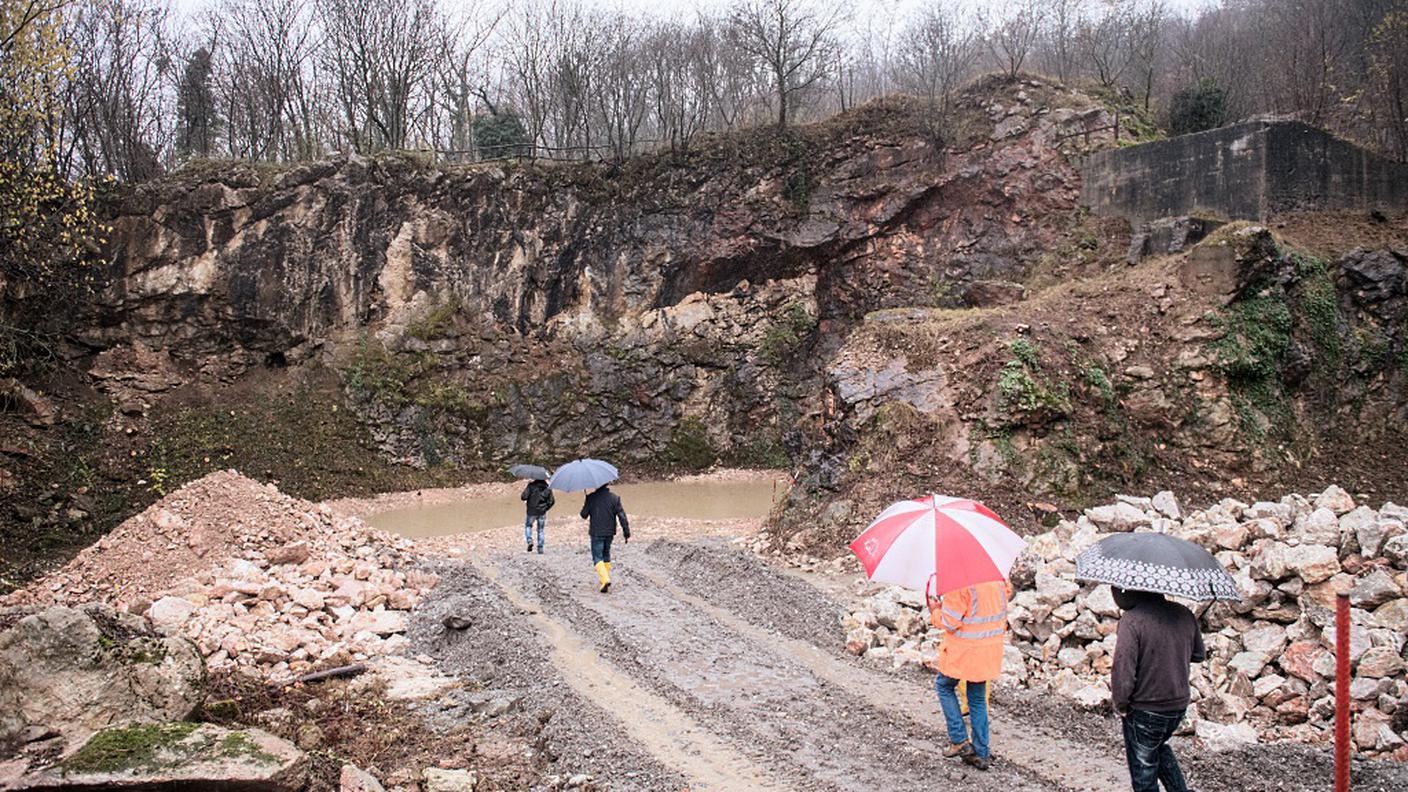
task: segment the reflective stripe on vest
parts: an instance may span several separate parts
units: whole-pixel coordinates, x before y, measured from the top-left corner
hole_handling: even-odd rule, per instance
[[[970,586],[969,591],[970,602],[968,614],[959,614],[947,608],[942,609],[945,613],[961,621],[961,627],[952,634],[956,639],[975,641],[1003,635],[1005,631],[1005,626],[992,630],[972,631],[965,629],[970,626],[993,623],[1005,619],[1007,615],[1007,598],[1006,585],[999,587],[1001,603],[999,613],[987,616],[980,616],[976,615],[978,604],[978,595],[976,586]]]

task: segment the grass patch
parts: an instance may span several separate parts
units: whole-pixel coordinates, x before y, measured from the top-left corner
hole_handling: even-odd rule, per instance
[[[1081,372],[1086,385],[1098,393],[1107,406],[1114,404],[1116,400],[1114,389],[1111,380],[1103,368],[1092,363],[1087,363]]]
[[[436,306],[425,316],[407,326],[407,333],[412,337],[422,341],[427,342],[445,337],[452,324],[452,320],[459,310],[459,304],[448,302]]]
[[[775,469],[787,469],[791,464],[791,459],[779,438],[770,431],[753,437],[746,442],[738,445],[728,456],[727,460],[730,466],[752,468]]]
[[[352,392],[364,398],[387,401],[393,403],[404,403],[407,399],[406,386],[420,371],[403,357],[390,353],[381,343],[373,343],[363,336],[355,353],[343,371],[347,386]]]
[[[219,748],[219,753],[223,756],[239,759],[246,759],[263,763],[276,762],[276,757],[262,750],[246,733],[237,731],[228,734],[222,739]]]
[[[1289,253],[1288,257],[1294,266],[1298,280],[1296,288],[1297,308],[1304,320],[1313,342],[1329,361],[1336,364],[1341,360],[1343,349],[1339,330],[1342,319],[1339,309],[1336,289],[1327,267],[1320,259],[1301,253]]]
[[[1038,423],[1071,413],[1071,406],[1069,389],[1064,382],[1053,382],[1044,373],[1040,364],[1040,350],[1036,343],[1027,339],[1020,338],[1009,342],[1008,347],[1013,357],[1003,365],[998,378],[998,407],[1010,416],[1009,424]]]

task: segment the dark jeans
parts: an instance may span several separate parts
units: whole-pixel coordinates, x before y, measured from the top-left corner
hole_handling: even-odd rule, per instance
[[[591,536],[590,539],[592,560],[594,564],[598,562],[611,562],[611,547],[614,537],[605,537]]]
[[[1168,792],[1188,792],[1184,777],[1168,742],[1184,717],[1185,711],[1163,713],[1132,709],[1123,719],[1123,733],[1133,792],[1158,792],[1159,784]]]

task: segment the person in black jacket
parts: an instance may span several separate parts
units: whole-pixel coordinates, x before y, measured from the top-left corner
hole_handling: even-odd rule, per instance
[[[534,549],[532,527],[535,521],[537,525],[537,552],[541,555],[544,551],[545,514],[551,509],[555,502],[551,489],[546,481],[539,479],[530,482],[521,495],[521,500],[526,501],[525,537],[528,553]]]
[[[580,516],[589,520],[589,533],[592,557],[600,584],[600,592],[608,593],[610,586],[611,545],[615,535],[618,520],[624,541],[629,542],[630,530],[626,513],[618,496],[603,485],[586,497]]]

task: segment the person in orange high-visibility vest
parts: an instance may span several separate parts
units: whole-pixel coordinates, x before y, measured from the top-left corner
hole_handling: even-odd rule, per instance
[[[1000,677],[1007,618],[1008,586],[1004,581],[990,581],[945,592],[938,601],[929,599],[931,623],[944,632],[939,654],[935,689],[945,718],[950,744],[943,752],[946,757],[961,757],[963,761],[981,770],[987,770],[990,764],[989,731],[987,708],[987,683]],[[957,694],[959,683],[965,683],[971,740]]]

